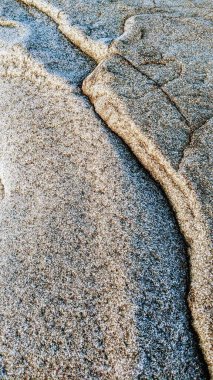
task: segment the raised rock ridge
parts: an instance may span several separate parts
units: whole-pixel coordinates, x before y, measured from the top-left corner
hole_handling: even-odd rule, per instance
[[[143,254],[137,263],[128,252],[140,257],[141,246],[130,241],[136,239],[134,232],[144,211],[140,212],[140,189],[137,184],[141,173],[134,182],[131,172],[140,172],[138,165],[124,148],[105,132],[97,132],[101,125],[91,108],[80,95],[77,87],[94,63],[84,60],[86,68],[70,77],[75,69],[65,71],[60,57],[52,72],[69,80],[72,87],[50,75],[32,60],[22,48],[14,46],[8,51],[8,38],[1,57],[2,67],[1,71],[3,93],[8,95],[2,101],[2,146],[4,154],[1,166],[2,186],[2,225],[9,237],[9,241],[2,236],[4,254],[2,281],[5,294],[2,298],[4,311],[3,328],[7,373],[2,369],[2,378],[62,378],[121,379],[162,377],[163,369],[165,378],[190,378],[204,379],[206,375],[191,341],[183,343],[183,352],[180,361],[188,355],[186,368],[175,367],[175,361],[170,359],[164,367],[160,368],[161,356],[155,358],[153,367],[148,364],[151,351],[140,344],[140,368],[136,370],[138,346],[134,307],[140,298],[136,293],[138,271],[144,259]],[[58,1],[24,0],[26,4],[34,6],[52,19],[67,38],[100,64],[83,82],[83,92],[88,96],[96,111],[111,129],[123,139],[141,162],[164,189],[174,209],[182,231],[189,246],[190,262],[190,305],[195,329],[198,333],[205,358],[212,372],[211,345],[211,238],[211,157],[212,147],[210,138],[212,111],[210,107],[211,73],[211,47],[208,41],[210,30],[210,12],[204,11],[204,7],[184,2],[186,18],[179,6],[183,5],[181,1],[174,7],[166,2],[144,2],[139,8],[133,0],[126,10],[140,15],[127,17],[124,34],[120,37],[115,35],[121,28],[121,1],[111,7],[116,10],[111,19],[109,38],[101,34],[101,26],[93,33],[91,25],[94,21],[91,3],[90,26],[85,19],[86,29],[71,19],[73,3],[65,0],[62,10]],[[47,70],[51,72],[51,59],[24,43],[28,31],[21,22],[3,19],[2,24],[9,22],[20,29],[20,43],[42,62]],[[190,47],[195,39],[193,32],[199,27],[197,34],[202,37],[195,45],[197,54],[192,58]],[[146,318],[155,313],[149,301],[142,310],[148,308]],[[136,217],[123,217],[128,207]],[[109,4],[102,1],[99,5],[101,13]],[[170,302],[167,295],[161,308],[163,314],[166,302]],[[75,247],[79,255],[76,259],[74,247],[70,257],[70,246]],[[118,246],[119,256],[114,251],[113,240]],[[85,211],[82,215],[77,204],[82,204]],[[124,179],[121,174],[124,167],[128,168]],[[184,29],[182,41],[175,42]],[[34,239],[31,232],[31,226],[37,231]],[[16,352],[21,354],[14,356],[14,338],[16,342]],[[128,197],[121,196],[123,185]],[[177,302],[176,296],[171,296],[171,304]],[[185,333],[185,327],[180,322],[179,329]],[[184,45],[189,35],[192,43]],[[147,337],[142,334],[140,342],[146,341]],[[68,339],[68,331],[76,333]],[[175,251],[171,246],[169,242],[168,252]],[[75,298],[77,307],[69,302]],[[113,172],[119,179],[114,183]],[[79,10],[85,4],[78,2]],[[74,201],[72,210],[67,206]],[[31,253],[26,261],[26,251]],[[114,153],[115,145],[120,154]],[[61,143],[65,135],[67,143]],[[182,289],[179,282],[176,289]],[[16,251],[16,255],[6,256]],[[150,299],[156,297],[155,291]],[[148,264],[147,271],[152,271]],[[163,270],[164,261],[159,272]]]

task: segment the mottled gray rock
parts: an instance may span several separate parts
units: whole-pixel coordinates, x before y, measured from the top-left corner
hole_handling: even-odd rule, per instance
[[[187,307],[188,276],[186,248],[164,194],[117,137],[107,130],[77,86],[94,66],[92,61],[79,52],[57,33],[56,27],[49,18],[30,8],[30,15],[16,3],[1,1],[2,27],[7,32],[0,35],[2,45],[1,62],[1,160],[0,167],[1,215],[1,314],[0,377],[11,379],[132,379],[207,379],[208,375],[193,332]],[[84,84],[84,91],[89,95],[97,110],[113,130],[121,136],[164,188],[173,205],[182,229],[191,247],[191,304],[195,326],[200,335],[203,349],[209,364],[209,335],[208,312],[201,307],[205,294],[209,308],[208,279],[203,278],[210,268],[207,258],[208,238],[196,196],[188,187],[184,176],[194,184],[188,151],[184,147],[188,144],[190,135],[188,123],[158,85],[135,69],[121,58],[114,58],[100,65]],[[110,41],[121,33],[124,18],[144,9],[156,11],[158,6],[168,7],[168,2],[135,1],[123,2],[84,2],[31,0],[26,2],[34,5],[52,18],[67,37],[98,61],[108,55]],[[196,179],[201,196],[204,200],[202,169],[200,165],[204,142],[195,155],[194,161],[198,162]],[[179,63],[171,62],[161,78],[178,71]],[[98,17],[102,19],[98,25],[91,26]],[[181,174],[177,174],[175,169],[180,162]],[[210,166],[206,155],[204,170]],[[59,6],[68,16],[58,12]],[[204,206],[210,204],[210,195]],[[175,6],[182,6],[184,2],[180,1]],[[139,139],[141,132],[147,137]],[[194,241],[199,232],[202,236]]]
[[[26,48],[32,57],[43,64],[46,70],[69,81],[72,86],[77,85],[95,68],[94,62],[83,54],[76,48],[68,42],[65,38],[61,38],[61,36],[57,29],[56,24],[43,14],[39,12],[33,7],[30,12],[14,0],[2,0],[0,6],[0,43],[9,46],[9,44],[14,45],[19,43]],[[4,26],[4,23],[8,20],[12,20],[13,28]]]
[[[190,13],[202,15],[207,18],[210,17],[210,11],[212,11],[212,7],[211,0],[207,0],[204,4],[199,5],[197,1],[181,0],[176,0],[175,2],[171,0],[154,0],[99,0],[47,0],[23,0],[25,3],[35,5],[40,8],[45,7],[47,12],[52,8],[59,10],[67,15],[70,24],[75,26],[86,33],[88,37],[94,40],[100,40],[107,45],[122,34],[124,22],[130,17],[142,13],[156,13],[164,11],[171,13],[175,10],[179,12],[183,15],[190,12]]]
[[[184,13],[176,10],[172,13],[171,11],[166,13],[137,15],[127,20],[125,27],[125,33],[113,43],[111,48],[113,52],[118,53],[126,58],[143,73],[156,82],[176,105],[181,113],[187,120],[192,129],[200,126],[213,116],[213,109],[211,100],[213,96],[213,83],[212,79],[213,65],[212,57],[213,53],[212,35],[213,31],[212,21],[201,16],[193,13],[191,7]]]
[[[151,139],[165,156],[169,158],[173,166],[177,168],[185,147],[189,140],[190,129],[182,116],[161,89],[152,81],[132,67],[126,60],[117,56],[101,63],[84,82],[83,88],[90,97],[96,108],[99,114],[104,115],[104,119],[108,124],[108,120],[111,116],[110,124],[116,123],[114,116],[114,111],[117,112],[117,117],[129,119],[129,123],[133,122],[138,133],[143,133],[147,139]],[[128,131],[128,127],[127,123],[123,124],[123,129]]]
[[[1,204],[1,258],[2,262],[1,281],[1,308],[2,312],[1,329],[2,338],[1,353],[8,379],[15,377],[40,379],[64,377],[74,379],[134,379],[137,373],[148,380],[153,375],[159,379],[172,377],[205,378],[205,372],[190,325],[188,310],[184,299],[187,287],[187,261],[183,242],[180,236],[172,214],[161,191],[129,153],[118,139],[105,130],[89,105],[81,97],[74,95],[66,85],[46,73],[19,50],[3,57],[2,88],[4,95],[1,99],[1,137],[1,175],[5,191],[5,197]],[[141,348],[137,357],[137,345]],[[138,312],[134,315],[135,306]]]
[[[213,154],[212,156],[213,148],[213,119],[210,119],[207,123],[194,132],[191,142],[185,150],[181,165],[180,166],[180,172],[189,179],[193,186],[205,211],[205,216],[209,224],[210,233],[213,233],[213,213],[212,202],[213,180]]]
[[[191,135],[189,126],[175,105],[170,101],[168,97],[157,85],[154,89],[153,82],[136,70],[121,57],[113,57],[100,64],[85,80],[83,86],[84,93],[88,95],[97,112],[112,130],[120,136],[128,145],[140,161],[163,187],[171,202],[175,211],[182,230],[190,247],[191,267],[191,288],[189,300],[193,316],[193,323],[199,334],[205,355],[210,368],[212,364],[212,259],[212,246],[209,219],[206,215],[206,207],[202,207],[200,200],[201,193],[212,193],[209,181],[201,181],[200,178],[207,178],[212,170],[208,157],[210,153],[209,143],[200,145],[198,149],[196,162],[197,168],[195,173],[196,181],[193,177],[193,162],[191,169],[184,170],[184,175],[178,170],[179,166],[184,165],[184,153],[189,142]],[[208,156],[204,163],[197,157]],[[211,207],[210,196],[204,203]],[[208,140],[212,140],[212,135],[207,131]],[[188,156],[188,167],[193,159]],[[197,181],[201,185],[198,191]]]

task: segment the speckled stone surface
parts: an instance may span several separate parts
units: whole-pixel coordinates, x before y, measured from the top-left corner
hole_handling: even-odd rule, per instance
[[[163,192],[119,138],[111,132],[94,111],[93,106],[81,92],[81,82],[95,67],[95,62],[83,54],[59,33],[55,22],[33,8],[25,8],[15,1],[0,1],[0,87],[1,131],[0,192],[1,196],[0,213],[1,264],[0,275],[1,308],[0,329],[0,379],[27,379],[117,380],[144,379],[204,380],[209,378],[207,370],[192,323],[186,300],[191,276],[185,243],[172,210]],[[116,38],[126,17],[138,12],[138,2],[97,2],[95,14],[93,3],[48,1],[48,5],[60,7],[68,13],[72,22],[88,31],[87,16],[90,20],[91,38]],[[173,142],[173,128],[177,125],[183,137],[183,145],[188,143],[189,127],[182,116],[161,95],[155,83],[145,78],[141,81],[142,74],[128,65],[129,84],[121,58],[115,73],[120,79],[113,90],[122,89],[123,94],[119,94],[117,105],[125,97],[123,113],[128,102],[138,110],[136,119],[130,117],[130,122],[140,123],[143,117],[139,100],[150,86],[161,100],[166,114],[173,121],[167,126]],[[172,145],[171,161],[174,167],[181,162],[180,171],[188,178],[194,177],[206,210],[210,210],[211,194],[203,192],[204,171],[209,170],[210,145],[199,132],[194,138],[193,160],[196,173],[191,165],[191,152],[186,150],[183,162],[178,147],[182,147],[181,137]],[[112,83],[101,78],[103,84],[96,90],[96,73],[93,96],[98,99],[103,90],[106,100]],[[159,146],[165,156],[161,134],[153,125],[149,139],[159,139]],[[93,87],[89,78],[83,90],[92,98],[88,89]],[[107,29],[109,14],[109,3],[112,11],[110,34]],[[143,7],[156,7],[156,2],[143,2]],[[92,29],[95,17],[99,17],[102,21]],[[106,103],[105,113],[109,112],[110,106]],[[159,125],[163,132],[163,123],[160,119]],[[206,131],[211,128],[209,121]],[[206,153],[203,161],[203,149]],[[103,64],[97,70],[102,70]]]

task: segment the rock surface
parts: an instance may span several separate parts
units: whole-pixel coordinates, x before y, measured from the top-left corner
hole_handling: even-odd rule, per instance
[[[25,8],[15,1],[2,1],[0,7],[0,57],[1,161],[0,165],[1,191],[1,308],[0,379],[160,379],[209,379],[193,328],[186,300],[190,278],[190,304],[193,320],[205,358],[211,371],[210,320],[211,298],[210,293],[210,231],[212,218],[211,209],[211,146],[210,71],[209,16],[209,2],[204,3],[179,1],[174,5],[167,1],[97,1],[94,13],[94,2],[23,0],[36,8]],[[195,65],[191,63],[191,50],[184,45],[179,56],[165,62],[145,62],[150,53],[164,58],[171,46],[170,35],[177,39],[180,21],[188,34],[200,22],[198,34],[202,36]],[[91,104],[109,127],[121,137],[164,189],[174,209],[182,231],[189,245],[190,269],[189,273],[186,247],[171,209],[162,191],[119,138],[110,132],[95,112]],[[196,17],[195,25],[183,16],[183,4],[188,17]],[[82,94],[81,81],[92,71],[83,84],[83,92],[90,97],[91,103]],[[144,38],[138,40],[138,30],[141,34],[141,21],[144,28]],[[68,41],[57,31],[57,24],[66,36]],[[95,63],[91,58],[102,61],[94,71]],[[188,106],[181,96],[183,92],[187,94]],[[182,73],[182,64],[190,68]],[[130,18],[145,11],[146,15]],[[86,57],[76,46],[91,56]],[[205,68],[201,60],[205,52]],[[191,104],[190,93],[196,102]],[[150,31],[151,20],[155,26]],[[164,16],[165,9],[171,16]],[[205,50],[200,46],[206,41]],[[150,47],[150,39],[156,44]],[[126,34],[122,30],[125,22]],[[168,37],[163,38],[166,29]],[[173,26],[173,34],[168,32]]]

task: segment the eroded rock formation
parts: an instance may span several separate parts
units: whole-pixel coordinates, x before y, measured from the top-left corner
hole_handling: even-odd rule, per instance
[[[211,318],[212,303],[211,282],[211,241],[212,213],[211,209],[212,159],[211,56],[211,3],[178,1],[174,4],[164,1],[98,1],[94,10],[94,2],[23,0],[27,8],[14,1],[2,1],[0,26],[1,54],[1,160],[0,169],[1,183],[1,339],[0,352],[2,364],[1,378],[20,379],[203,379],[208,377],[199,346],[212,373]],[[198,344],[192,328],[185,297],[188,291],[188,271],[185,245],[164,195],[116,135],[122,139],[152,176],[162,187],[172,206],[187,244],[190,263],[189,302],[193,325],[200,339]],[[66,36],[67,40],[60,35],[57,28]]]

